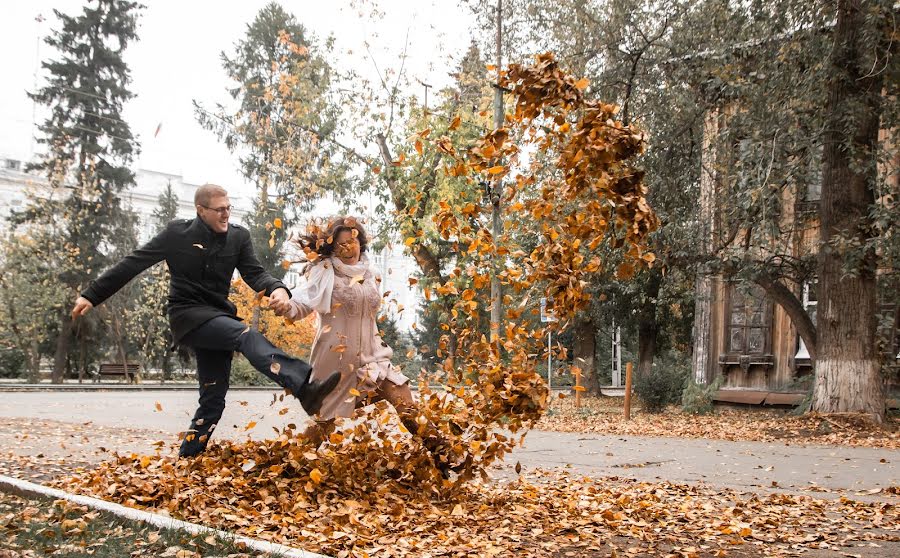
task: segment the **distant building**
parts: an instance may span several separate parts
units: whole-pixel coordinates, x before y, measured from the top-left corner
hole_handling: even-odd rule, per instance
[[[159,206],[159,196],[164,193],[167,184],[171,184],[173,190],[179,201],[178,218],[192,218],[196,213],[193,202],[194,192],[201,185],[185,182],[180,175],[141,169],[136,171],[134,187],[123,192],[122,197],[125,206],[137,214],[139,221],[138,228],[139,242],[147,242],[156,232],[153,213]],[[24,172],[26,162],[10,158],[0,157],[0,231],[5,230],[10,212],[25,208],[29,190],[39,190],[47,185],[46,178],[40,174]],[[241,223],[253,204],[249,198],[230,196],[231,202],[235,209],[232,215],[233,222]]]

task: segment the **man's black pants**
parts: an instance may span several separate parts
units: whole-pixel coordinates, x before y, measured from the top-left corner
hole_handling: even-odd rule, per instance
[[[188,333],[182,340],[182,344],[192,347],[195,352],[199,385],[199,405],[181,446],[179,456],[193,456],[204,450],[224,411],[226,394],[228,390],[233,352],[241,352],[255,368],[281,386],[289,389],[297,395],[310,378],[311,368],[306,362],[289,356],[274,345],[260,333],[234,318],[221,316],[214,318]]]

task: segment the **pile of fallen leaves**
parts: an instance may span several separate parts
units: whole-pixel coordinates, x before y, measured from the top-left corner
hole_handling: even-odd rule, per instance
[[[612,398],[583,398],[581,408],[576,408],[572,397],[553,399],[546,413],[537,425],[538,429],[554,431],[668,437],[718,439],[736,441],[779,441],[796,444],[819,444],[900,449],[900,419],[890,416],[884,425],[874,424],[869,417],[858,414],[812,414],[794,415],[779,411],[722,409],[711,415],[691,415],[672,408],[661,413],[634,412],[630,421],[624,420],[621,400]]]
[[[370,482],[360,487],[339,476],[360,465],[342,461],[344,447],[357,452],[361,447],[335,439],[316,453],[296,438],[283,437],[276,441],[215,445],[198,460],[130,455],[102,465],[97,471],[65,482],[71,488],[131,506],[149,508],[181,518],[334,556],[613,556],[765,556],[797,554],[810,548],[832,548],[900,541],[898,507],[886,502],[862,503],[843,498],[831,501],[779,494],[762,496],[725,490],[667,483],[648,483],[616,478],[596,479],[573,477],[561,472],[537,471],[536,477],[487,484],[467,483],[445,498],[433,498],[425,491],[417,491],[414,470],[386,457],[369,467]],[[400,431],[396,424],[387,420],[387,430]],[[358,421],[351,428],[358,428],[367,421]],[[425,483],[438,481],[425,475]]]

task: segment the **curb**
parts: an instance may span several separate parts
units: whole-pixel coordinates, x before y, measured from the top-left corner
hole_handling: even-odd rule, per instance
[[[196,392],[199,387],[195,384],[155,384],[151,383],[145,384],[6,384],[0,383],[0,392],[133,392],[156,391],[189,391]],[[229,391],[251,391],[274,392],[283,390],[276,386],[232,386]]]
[[[61,499],[113,514],[123,519],[144,523],[167,530],[184,531],[193,535],[211,535],[245,544],[247,549],[267,553],[276,553],[287,558],[331,558],[331,557],[279,544],[238,535],[230,532],[212,528],[133,508],[95,498],[73,494],[11,477],[0,475],[0,491],[24,497],[56,500]]]

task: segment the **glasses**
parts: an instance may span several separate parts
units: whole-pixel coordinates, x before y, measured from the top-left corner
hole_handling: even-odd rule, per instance
[[[200,206],[215,212],[221,216],[223,216],[231,213],[233,206],[229,205],[222,207],[218,208],[214,208],[206,206]]]

